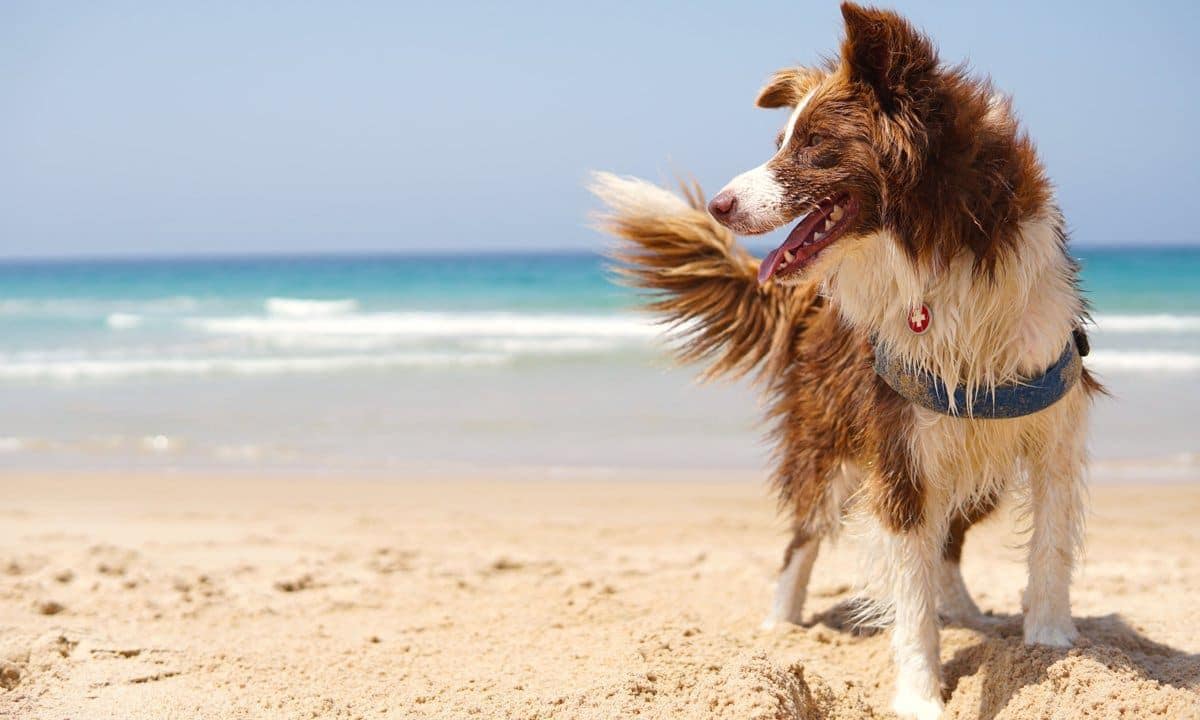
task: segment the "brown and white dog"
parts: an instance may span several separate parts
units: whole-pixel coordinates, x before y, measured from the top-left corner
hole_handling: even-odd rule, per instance
[[[943,708],[937,614],[966,616],[977,613],[957,571],[964,533],[1010,490],[1024,498],[1031,522],[1024,624],[1025,642],[1066,647],[1078,637],[1070,612],[1069,583],[1082,532],[1086,427],[1091,398],[1103,389],[1086,370],[1064,396],[1040,412],[1006,420],[935,412],[904,399],[872,369],[877,347],[938,379],[947,387],[977,393],[1039,375],[1054,363],[1087,315],[1054,193],[1028,137],[1019,130],[1008,102],[986,82],[940,63],[931,42],[895,13],[846,4],[842,6],[846,32],[838,60],[820,68],[787,68],[776,73],[758,95],[759,107],[791,109],[774,157],[733,179],[707,207],[697,187],[685,188],[686,200],[643,181],[599,173],[592,189],[610,205],[602,225],[625,241],[615,253],[627,280],[654,293],[649,307],[680,327],[683,359],[709,361],[708,375],[755,373],[766,389],[777,444],[774,482],[794,527],[769,622],[799,622],[808,579],[822,538],[836,532],[852,502],[868,510],[877,528],[897,672],[894,708],[902,717],[935,718]],[[788,238],[759,265],[733,241],[732,233],[765,233],[798,219]]]

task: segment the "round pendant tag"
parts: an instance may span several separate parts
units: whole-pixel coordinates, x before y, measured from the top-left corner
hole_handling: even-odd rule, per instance
[[[911,331],[916,334],[922,334],[927,331],[931,323],[931,313],[927,305],[923,304],[921,306],[912,310],[908,318],[908,325]]]

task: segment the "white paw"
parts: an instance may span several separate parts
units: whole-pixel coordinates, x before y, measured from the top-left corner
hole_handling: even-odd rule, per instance
[[[961,605],[951,605],[947,603],[938,606],[938,615],[944,625],[956,625],[971,626],[977,624],[983,624],[983,618],[987,617],[973,603],[969,606]]]
[[[803,608],[804,600],[803,596],[793,597],[790,593],[783,597],[777,597],[768,614],[760,626],[761,630],[772,630],[789,625],[801,625],[803,621]]]
[[[892,704],[892,708],[895,714],[904,720],[936,720],[942,716],[943,704],[940,696],[929,698],[914,692],[901,690],[897,692]]]
[[[769,632],[779,629],[785,628],[789,625],[801,625],[801,619],[788,616],[781,616],[779,613],[773,612],[764,619],[760,625],[760,630]]]
[[[1024,633],[1024,640],[1026,644],[1035,644],[1061,648],[1070,648],[1079,637],[1078,631],[1071,619],[1066,620],[1052,623],[1026,623]]]
[[[939,618],[943,626],[959,627],[984,631],[1000,626],[1005,621],[1001,618],[986,614],[981,611],[970,613],[948,613],[943,610],[939,610]]]

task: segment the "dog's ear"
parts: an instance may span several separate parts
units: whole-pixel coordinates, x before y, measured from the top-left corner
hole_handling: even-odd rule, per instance
[[[794,67],[777,70],[760,91],[755,101],[756,107],[765,108],[794,107],[820,81],[821,75],[816,71],[801,67]]]
[[[937,68],[938,58],[932,43],[906,20],[894,12],[864,7],[845,1],[841,7],[846,29],[846,36],[841,49],[842,62],[849,68],[851,78],[865,83],[871,87],[885,112],[892,112],[930,82]]]

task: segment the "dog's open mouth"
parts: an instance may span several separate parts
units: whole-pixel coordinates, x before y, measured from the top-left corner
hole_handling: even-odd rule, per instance
[[[858,202],[847,192],[821,201],[816,209],[808,215],[791,231],[782,245],[768,254],[761,264],[758,273],[758,283],[764,284],[774,277],[783,277],[798,272],[811,263],[823,250],[834,242],[844,233],[858,213]]]

